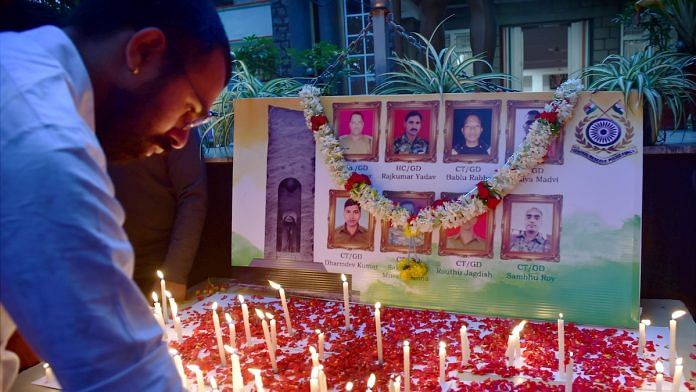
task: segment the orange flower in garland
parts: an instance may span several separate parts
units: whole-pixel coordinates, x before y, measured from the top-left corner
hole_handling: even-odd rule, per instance
[[[346,181],[345,186],[345,190],[347,191],[351,191],[355,186],[360,184],[371,185],[371,183],[370,179],[367,175],[363,175],[355,172],[352,172],[352,173],[348,180]]]
[[[313,115],[315,116],[311,116],[310,120],[313,132],[314,131],[318,131],[321,126],[327,124],[328,122],[328,118],[324,115]]]

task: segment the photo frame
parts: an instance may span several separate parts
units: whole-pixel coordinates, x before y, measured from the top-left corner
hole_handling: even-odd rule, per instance
[[[380,247],[380,252],[395,252],[408,253],[408,243],[403,232],[403,228],[397,227],[391,227],[389,220],[383,220],[382,225]],[[385,191],[384,190],[383,195],[402,205],[408,201],[413,205],[414,209],[413,213],[417,214],[421,209],[431,205],[434,202],[435,192],[386,191]],[[418,235],[416,241],[416,252],[420,254],[431,254],[432,250],[432,233],[428,232]]]
[[[344,159],[348,161],[378,161],[379,138],[381,133],[379,128],[381,109],[381,102],[357,102],[355,103],[333,103],[333,123],[337,138],[341,147],[345,148],[344,154]],[[353,124],[362,122],[361,136],[356,135],[353,137],[350,135]],[[356,119],[359,113],[360,120],[354,122],[354,116]],[[359,152],[357,153],[350,153],[351,148]],[[366,146],[368,140],[369,138],[369,146]]]
[[[515,259],[560,262],[560,254],[561,216],[563,195],[539,195],[531,194],[527,195],[511,194],[503,199],[503,212],[501,252],[501,259]],[[538,234],[530,239],[526,233],[535,230]]]
[[[518,145],[520,145],[524,139],[524,122],[533,121],[531,118],[534,111],[541,113],[543,112],[546,101],[540,100],[508,100],[507,105],[506,147],[505,159],[507,160],[514,152]],[[561,128],[559,134],[549,146],[548,153],[544,160],[544,164],[550,164],[563,165],[564,128]]]
[[[471,163],[498,163],[498,142],[500,131],[499,120],[502,100],[468,100],[466,101],[445,101],[446,115],[444,133],[445,145],[443,162],[448,163],[456,162]],[[467,120],[472,116],[478,118],[480,123],[478,138],[479,143],[477,147],[469,147],[466,137],[462,131]]]
[[[494,223],[495,215],[493,211],[490,211],[476,218],[476,223],[473,224],[470,229],[472,236],[465,240],[459,237],[462,233],[460,228],[449,229],[441,228],[440,230],[438,248],[438,255],[445,256],[455,255],[462,256],[472,256],[491,259],[493,255],[493,239],[495,227]],[[452,200],[457,200],[463,193],[441,192],[441,199]]]
[[[439,106],[439,101],[427,101],[419,102],[412,101],[408,102],[387,102],[387,132],[385,162],[435,162],[436,158],[437,138],[437,122]],[[420,114],[420,130],[416,136],[428,142],[424,153],[411,153],[406,144],[402,143],[398,139],[405,135],[404,125],[410,114],[415,112]]]
[[[375,217],[361,209],[361,216],[359,222],[359,230],[364,230],[364,233],[351,236],[346,226],[341,227],[345,222],[345,216],[336,216],[344,209],[345,201],[350,199],[350,192],[343,190],[329,190],[329,197],[328,233],[327,244],[327,248],[332,249],[336,248],[374,251]],[[354,242],[351,238],[355,238]]]

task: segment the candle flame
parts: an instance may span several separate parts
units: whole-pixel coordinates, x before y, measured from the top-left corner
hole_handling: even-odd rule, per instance
[[[683,310],[679,310],[672,313],[672,319],[674,320],[681,317],[687,313]]]
[[[573,352],[569,352],[569,356],[571,360],[573,357]]]
[[[278,290],[282,288],[283,287],[279,284],[270,280],[268,280],[268,281],[270,285],[273,289]]]
[[[217,302],[213,302],[212,307],[211,307],[213,311],[216,311],[218,306]]]
[[[257,316],[263,320],[265,319],[264,312],[259,309],[255,308],[255,313],[256,311]]]
[[[353,383],[352,382],[348,382],[345,387],[346,391],[352,391],[353,387]]]
[[[656,363],[655,368],[656,366],[656,371],[659,373],[663,373],[664,369],[664,367],[661,361],[658,360]]]
[[[227,313],[225,313],[225,318],[228,324],[231,324],[232,323],[232,319],[231,316]]]
[[[643,320],[641,320],[641,323],[647,326],[650,326],[651,324],[651,320],[647,319]]]
[[[312,355],[317,353],[316,349],[312,346],[311,347],[310,345],[309,350]]]
[[[462,333],[466,333],[467,329],[467,327],[463,325],[462,325],[460,329],[460,330]]]
[[[563,317],[563,313],[559,313],[559,318],[562,319],[563,319],[564,315]]]
[[[408,340],[406,340],[403,342],[403,346],[405,347],[409,347],[410,344]]]
[[[374,387],[376,381],[376,377],[374,373],[371,373],[368,379],[367,386],[370,389]]]
[[[171,298],[172,296],[171,292],[167,290],[165,290],[165,295],[167,298]]]
[[[224,345],[223,347],[225,351],[227,351],[229,354],[236,355],[237,350],[228,345]]]
[[[382,308],[381,307],[381,303],[380,302],[376,302],[375,304],[375,308],[378,309]]]
[[[178,351],[176,349],[172,348],[171,349],[170,347],[169,352],[171,356],[175,356],[178,355]]]
[[[682,357],[678,357],[680,358],[677,358],[675,363],[677,367],[678,366],[682,366],[683,361]]]
[[[188,364],[187,367],[190,370],[197,373],[198,372],[200,372],[200,367],[198,365],[192,364]]]
[[[255,377],[259,377],[261,373],[261,370],[259,369],[251,368],[247,370],[255,376]]]
[[[157,303],[159,299],[159,298],[156,292],[153,291],[151,296],[153,300],[153,302]]]
[[[346,276],[344,275],[346,274],[341,274],[341,278],[342,282],[346,282],[347,280]]]
[[[161,270],[157,270],[157,272],[156,273],[159,279],[164,279],[164,276],[162,271]]]
[[[319,329],[315,329],[315,333],[317,334],[321,334],[321,330]]]
[[[319,371],[317,367],[313,367],[311,373],[311,378],[313,379],[317,379],[318,377],[318,371]]]
[[[244,299],[243,295],[239,294],[238,297],[239,302],[242,304],[244,304]]]
[[[50,367],[49,363],[44,363],[43,366],[44,369],[49,369]]]

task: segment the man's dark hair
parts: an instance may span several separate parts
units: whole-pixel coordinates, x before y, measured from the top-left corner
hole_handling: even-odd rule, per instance
[[[540,116],[540,112],[537,110],[531,110],[527,112],[527,116],[533,115],[536,119],[537,118]]]
[[[76,10],[67,21],[67,25],[77,29],[79,33],[94,37],[102,37],[127,28],[138,30],[149,27],[159,28],[163,31],[172,50],[186,57],[183,60],[210,53],[215,50],[222,50],[226,60],[226,84],[231,76],[231,58],[228,39],[213,2],[208,0],[123,0],[119,1],[107,0],[82,0]]]
[[[405,117],[405,121],[408,121],[409,118],[414,116],[418,116],[421,121],[422,121],[422,116],[420,112],[416,111],[409,111]]]
[[[356,201],[350,198],[348,198],[344,204],[344,210],[349,207],[352,206],[357,206],[360,212],[361,208],[359,202]]]
[[[359,115],[364,122],[364,118],[362,113],[358,111],[353,111],[355,112],[352,112],[349,118],[352,118],[352,116],[357,115]]]

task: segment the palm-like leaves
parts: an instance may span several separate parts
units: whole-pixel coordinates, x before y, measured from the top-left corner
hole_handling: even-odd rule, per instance
[[[419,34],[415,33],[427,50],[425,66],[416,60],[397,56],[392,59],[396,65],[402,71],[385,73],[385,81],[376,88],[375,93],[384,95],[393,94],[463,93],[477,91],[495,91],[502,88],[492,82],[510,80],[511,76],[504,73],[488,73],[477,75],[468,75],[464,70],[478,62],[484,63],[492,70],[491,65],[479,56],[470,57],[462,61],[458,58],[456,47],[445,48],[438,53],[429,40]]]
[[[696,75],[686,73],[685,69],[696,61],[696,57],[673,52],[660,52],[653,54],[647,51],[643,51],[635,54],[629,58],[617,55],[610,55],[600,63],[584,69],[583,76],[593,79],[589,89],[623,92],[625,99],[629,106],[636,107],[642,102],[646,102],[653,131],[653,141],[656,140],[657,133],[664,105],[672,112],[676,124],[683,117],[684,109],[684,103],[688,101],[693,102],[696,91],[696,83],[693,79]],[[632,96],[632,92],[638,93]]]

